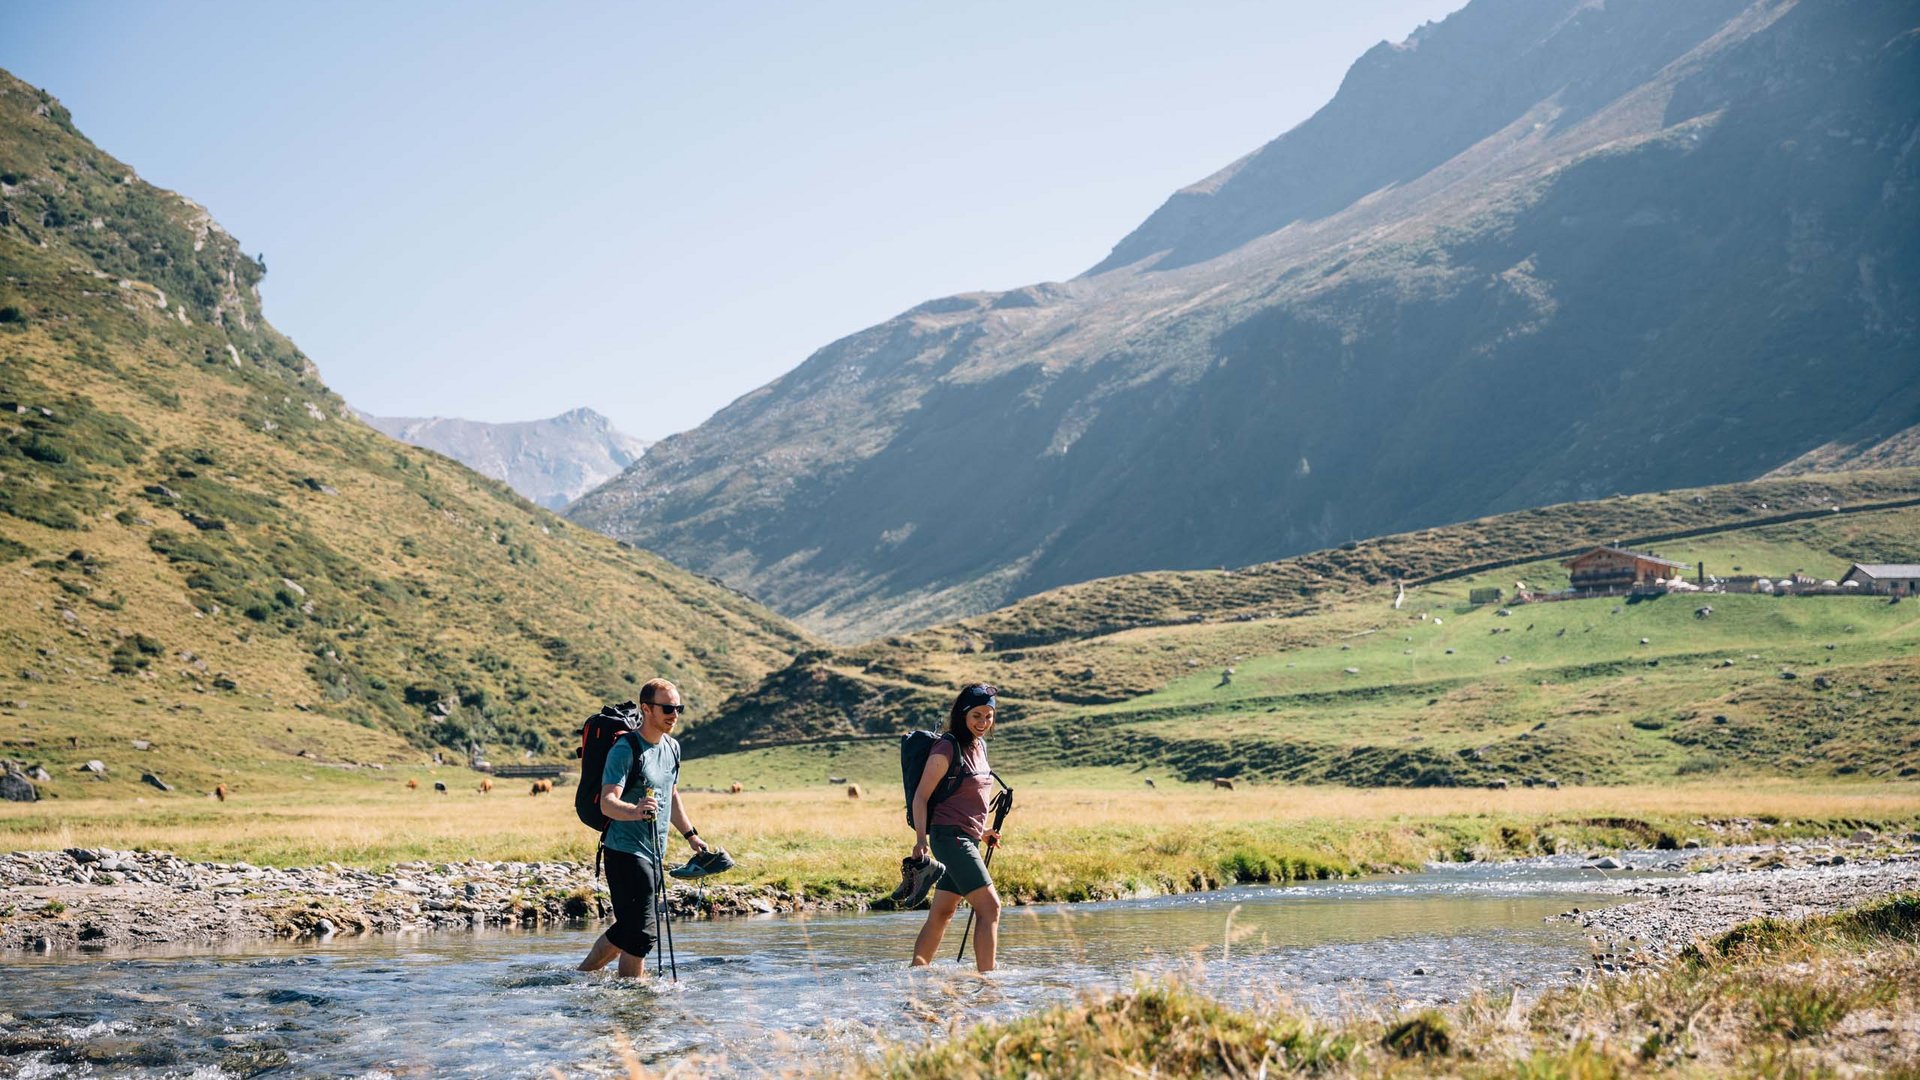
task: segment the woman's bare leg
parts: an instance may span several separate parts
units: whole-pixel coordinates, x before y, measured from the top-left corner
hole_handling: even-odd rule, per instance
[[[938,949],[944,933],[953,917],[961,900],[959,894],[937,889],[933,894],[927,919],[917,937],[910,966],[916,967],[929,965]]]
[[[976,963],[979,972],[984,974],[995,970],[997,950],[997,932],[1001,909],[1001,904],[993,884],[988,884],[966,895],[967,902],[974,912],[976,925],[974,932]]]

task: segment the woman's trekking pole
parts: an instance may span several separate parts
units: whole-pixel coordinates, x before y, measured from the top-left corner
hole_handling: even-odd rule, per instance
[[[984,858],[985,865],[990,868],[993,855],[997,848],[997,835],[1013,805],[1013,789],[1005,785],[995,772],[993,778],[1002,785],[1003,790],[995,796],[992,805],[994,812],[992,830],[996,835],[996,842],[989,846]],[[974,914],[969,904],[969,912],[956,958],[956,963],[963,960]]]

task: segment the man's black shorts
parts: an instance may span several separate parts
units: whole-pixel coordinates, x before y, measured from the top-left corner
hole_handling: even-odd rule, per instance
[[[635,957],[644,957],[650,952],[656,939],[653,905],[657,886],[653,862],[643,857],[609,848],[604,850],[604,867],[615,920],[606,931],[607,940],[624,952]]]

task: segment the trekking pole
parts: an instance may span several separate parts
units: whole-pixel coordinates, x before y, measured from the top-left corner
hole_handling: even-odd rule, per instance
[[[996,835],[996,841],[989,846],[984,858],[985,865],[990,868],[993,855],[997,848],[997,835],[1013,805],[1013,790],[1000,779],[996,773],[991,773],[995,780],[1000,783],[1003,789],[993,800],[992,805],[994,812],[992,830]],[[956,963],[963,960],[974,914],[973,908],[969,904],[969,912],[956,958]]]
[[[672,979],[677,983],[677,958],[675,954],[671,925],[672,925],[671,904],[667,893],[668,885],[664,869],[664,857],[656,861],[656,868],[660,883],[656,901],[664,911],[665,916],[664,921],[667,958]]]

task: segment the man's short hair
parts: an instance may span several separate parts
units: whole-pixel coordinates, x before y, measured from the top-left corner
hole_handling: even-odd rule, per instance
[[[641,703],[657,703],[663,701],[667,691],[671,691],[676,696],[680,695],[676,685],[670,681],[663,678],[655,678],[641,686],[639,699]]]

